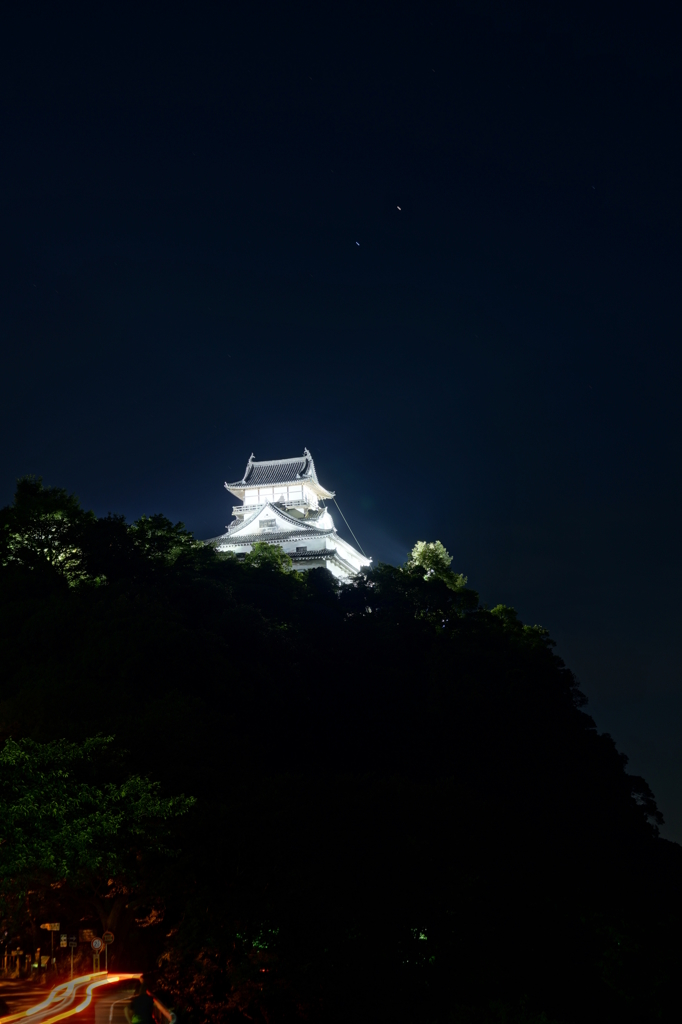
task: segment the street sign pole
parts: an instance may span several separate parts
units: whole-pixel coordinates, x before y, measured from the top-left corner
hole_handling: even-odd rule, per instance
[[[40,924],[40,928],[49,931],[51,936],[51,952],[50,959],[53,970],[56,970],[56,965],[54,955],[54,932],[59,930],[60,926],[59,923],[52,922]]]
[[[93,973],[99,973],[100,969],[100,953],[103,945],[106,945],[100,937],[94,937],[91,942],[91,947],[93,951]]]
[[[112,943],[115,937],[113,932],[108,930],[103,933],[102,940],[104,944],[105,950],[105,969],[108,973],[108,945]]]
[[[71,951],[71,980],[73,980],[73,970],[74,950],[74,946],[72,943],[70,947]]]

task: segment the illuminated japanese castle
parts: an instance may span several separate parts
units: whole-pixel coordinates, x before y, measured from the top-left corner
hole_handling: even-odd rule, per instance
[[[242,556],[250,552],[254,542],[263,541],[277,545],[290,556],[297,571],[324,566],[340,579],[347,579],[372,562],[338,535],[331,515],[324,502],[335,497],[335,493],[324,488],[319,482],[312,456],[306,447],[302,457],[259,462],[251,455],[241,480],[223,486],[243,503],[233,507],[234,520],[227,528],[227,533],[210,541],[220,551],[229,551]]]

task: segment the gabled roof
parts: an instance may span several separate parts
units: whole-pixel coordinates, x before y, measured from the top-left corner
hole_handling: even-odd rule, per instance
[[[227,535],[231,538],[243,532],[247,526],[254,522],[261,514],[266,509],[270,510],[279,521],[279,529],[275,530],[278,534],[283,530],[287,532],[293,531],[298,534],[305,533],[317,535],[327,535],[333,532],[333,528],[321,528],[315,521],[322,517],[316,516],[314,520],[300,519],[289,515],[274,503],[266,502],[258,507],[241,521],[230,524]],[[263,537],[269,536],[267,533],[263,533]],[[255,534],[248,534],[249,537]]]
[[[255,461],[253,453],[249,459],[242,479],[231,483],[225,483],[226,489],[242,499],[246,488],[307,483],[316,494],[321,497],[330,498],[334,496],[334,492],[327,491],[318,481],[313,458],[306,447],[302,457],[278,460]]]

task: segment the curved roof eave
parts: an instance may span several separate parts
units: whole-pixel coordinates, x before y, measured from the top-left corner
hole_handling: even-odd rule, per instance
[[[245,527],[252,523],[266,508],[270,508],[276,517],[290,528],[287,532],[304,533],[311,533],[318,536],[324,536],[333,532],[333,528],[322,528],[317,525],[318,520],[307,521],[303,519],[298,519],[285,513],[275,504],[271,502],[265,502],[257,507],[254,511],[232,530],[225,534],[223,539],[232,538],[242,534]],[[274,535],[269,533],[263,536],[276,536],[279,531],[275,531]],[[255,535],[249,533],[249,537]]]
[[[331,499],[335,497],[335,492],[327,489],[321,485],[318,481],[308,477],[279,481],[273,484],[254,484],[238,482],[229,484],[225,482],[224,487],[230,493],[243,500],[245,493],[247,489],[260,487],[297,486],[307,485],[319,497],[327,499]]]
[[[319,496],[330,498],[334,496],[334,492],[329,491],[320,484],[312,456],[306,447],[302,456],[288,459],[255,461],[252,455],[247,463],[242,479],[229,483],[225,482],[226,490],[241,498],[246,488],[301,485],[306,482]]]

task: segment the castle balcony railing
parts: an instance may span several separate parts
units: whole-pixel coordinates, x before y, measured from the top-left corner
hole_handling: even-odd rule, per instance
[[[233,515],[243,517],[247,516],[262,506],[266,502],[253,503],[233,506]],[[274,504],[283,505],[285,509],[297,508],[306,509],[319,507],[310,502],[312,501],[298,500],[272,502]]]
[[[238,527],[242,525],[243,521],[242,519],[236,519],[227,525],[227,532],[230,533],[234,531]],[[278,532],[273,520],[273,525],[271,526],[268,524],[262,531],[263,535],[272,532]]]

